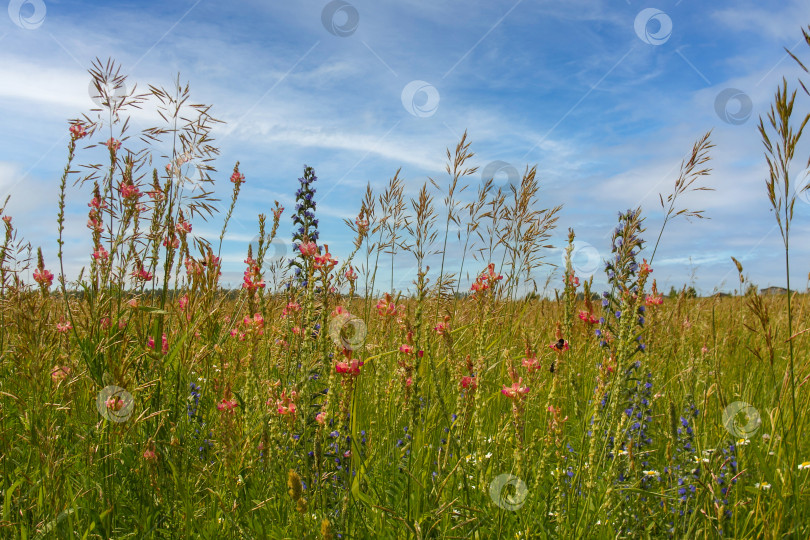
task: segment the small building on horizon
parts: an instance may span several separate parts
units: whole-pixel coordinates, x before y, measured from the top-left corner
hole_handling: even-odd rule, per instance
[[[772,286],[761,290],[760,293],[763,295],[769,295],[786,294],[788,289],[782,287]]]

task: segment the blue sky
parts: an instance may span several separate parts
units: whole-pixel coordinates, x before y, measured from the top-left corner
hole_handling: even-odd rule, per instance
[[[337,4],[324,1],[223,3],[210,0],[100,3],[48,0],[11,0],[7,16],[0,14],[0,155],[0,196],[12,195],[7,210],[25,240],[42,247],[49,267],[55,270],[58,182],[66,157],[67,119],[90,112],[89,69],[94,58],[114,58],[128,77],[128,87],[171,86],[178,72],[198,103],[212,104],[214,116],[226,122],[213,132],[219,148],[217,196],[228,200],[230,171],[237,160],[247,180],[226,240],[224,282],[239,283],[247,245],[257,232],[256,214],[269,213],[275,199],[287,208],[279,233],[289,236],[293,194],[305,163],[316,170],[321,238],[339,260],[349,253],[352,239],[342,220],[356,216],[367,183],[379,193],[400,166],[411,197],[430,176],[444,185],[445,148],[454,147],[466,129],[479,168],[500,160],[520,170],[537,164],[542,207],[564,204],[552,243],[562,248],[568,227],[574,227],[579,243],[575,262],[585,276],[609,250],[609,236],[620,210],[642,205],[651,249],[663,219],[657,196],[671,191],[680,163],[698,137],[713,129],[712,174],[702,182],[716,190],[685,196],[683,205],[704,211],[709,220],[671,222],[664,234],[653,266],[660,288],[691,282],[702,292],[733,288],[738,278],[730,257],[741,259],[747,275],[762,286],[785,284],[781,241],[765,193],[766,164],[757,128],[783,75],[794,88],[801,73],[784,48],[810,61],[810,50],[801,39],[801,29],[810,23],[810,3],[798,0],[697,2],[693,0],[629,1],[404,1],[388,4],[357,0]],[[86,223],[88,192],[75,187],[68,193],[66,271],[72,276],[89,263],[90,241]],[[804,288],[809,270],[810,195],[797,201],[792,248],[793,285]],[[212,239],[219,235],[219,220],[195,223],[194,232]],[[154,124],[154,114],[146,110],[132,113],[132,131]],[[408,258],[397,263],[400,288],[413,279]],[[805,168],[810,144],[802,144],[795,164],[797,180]],[[718,100],[728,88],[740,90],[725,108]],[[471,195],[482,182],[480,174],[466,178]],[[544,265],[534,273],[541,286],[552,267]],[[548,263],[561,263],[561,249],[547,252]],[[808,99],[799,96],[798,112],[809,111]]]

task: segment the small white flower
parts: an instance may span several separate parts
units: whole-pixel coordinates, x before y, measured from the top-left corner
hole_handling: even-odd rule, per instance
[[[766,433],[762,435],[762,439],[765,441],[767,441],[771,439],[771,435]]]
[[[492,453],[490,452],[488,452],[485,456],[486,459],[490,459],[492,457]]]
[[[643,474],[648,477],[657,476],[659,475],[659,472],[654,470],[647,470],[643,471]]]
[[[705,449],[704,451],[703,449],[703,454],[707,456],[711,455],[714,453],[715,449]]]
[[[737,442],[737,446],[745,446],[750,444],[750,440],[748,439],[739,439]]]
[[[798,469],[801,470],[803,470],[810,469],[810,461],[805,461],[798,465]]]
[[[762,490],[770,490],[771,486],[772,485],[767,482],[763,482],[761,483],[757,483],[755,484],[755,488]]]

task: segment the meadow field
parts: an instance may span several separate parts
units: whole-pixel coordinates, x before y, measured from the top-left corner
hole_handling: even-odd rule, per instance
[[[655,252],[665,227],[675,219],[703,215],[680,205],[684,193],[705,190],[713,144],[708,133],[687,153],[671,194],[661,194],[662,226],[647,230],[644,208],[620,211],[602,271],[609,286],[598,291],[571,263],[576,231],[568,230],[567,256],[544,295],[532,282],[532,272],[550,261],[550,237],[559,224],[559,208],[542,208],[536,169],[527,167],[519,182],[499,189],[486,180],[469,202],[460,195],[478,169],[467,136],[447,152],[447,179],[428,183],[410,197],[398,172],[379,193],[370,188],[347,224],[356,238],[353,252],[339,258],[328,252],[329,235],[318,228],[315,194],[321,181],[309,166],[295,185],[296,208],[286,209],[277,203],[257,218],[257,242],[246,247],[242,287],[227,291],[220,281],[222,245],[246,178],[237,165],[223,177],[233,190],[226,212],[213,208],[212,184],[222,175],[199,164],[216,155],[207,107],[188,104],[188,88],[150,89],[147,96],[114,94],[124,80],[110,63],[92,71],[107,120],[71,119],[67,161],[60,185],[54,240],[60,247],[58,260],[45,260],[4,211],[0,265],[0,537],[21,538],[807,538],[810,533],[810,443],[807,439],[809,295],[789,287],[786,295],[762,295],[738,260],[734,294],[723,296],[662,295],[655,280]],[[787,264],[796,180],[788,174],[807,115],[793,110],[794,93],[785,81],[760,127],[771,176],[763,179],[762,202],[773,206],[786,247],[777,264]],[[88,264],[77,279],[64,276],[62,254],[66,195],[87,192]],[[155,106],[167,123],[128,139],[125,117],[129,106]],[[414,261],[408,294],[394,280],[394,255]],[[200,238],[191,223],[204,217],[222,224],[220,238]],[[286,257],[272,257],[272,246],[282,240],[292,246]],[[106,154],[102,164],[82,161],[93,148]],[[461,259],[445,257],[450,243],[462,252]]]

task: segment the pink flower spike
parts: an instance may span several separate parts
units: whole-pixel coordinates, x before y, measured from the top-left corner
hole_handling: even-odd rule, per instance
[[[48,288],[52,285],[54,276],[51,272],[43,268],[34,270],[33,275],[34,279],[37,283],[43,287]]]
[[[51,377],[53,382],[56,383],[66,378],[70,373],[71,369],[66,366],[55,366],[51,372]]]
[[[69,129],[72,140],[78,140],[86,136],[87,132],[81,122],[74,122]]]
[[[238,406],[237,400],[230,400],[223,398],[221,402],[217,404],[217,408],[219,411],[230,412]]]
[[[121,145],[121,142],[111,137],[105,144],[110,150],[112,153],[116,152],[120,149]]]
[[[529,392],[530,388],[522,386],[522,378],[520,378],[510,386],[504,385],[502,389],[502,394],[511,399],[518,399]]]
[[[304,257],[309,257],[317,255],[318,251],[317,245],[313,242],[302,243],[299,247],[299,250]]]
[[[70,329],[72,329],[72,324],[71,326],[70,322],[65,322],[63,318],[60,322],[56,324],[56,328],[59,333],[65,333],[69,332]]]
[[[103,245],[99,245],[95,251],[93,252],[93,256],[95,260],[105,260],[109,257],[109,253],[106,250]]]
[[[245,178],[244,174],[239,173],[238,170],[235,169],[233,173],[230,178],[230,181],[236,184],[240,184],[243,182]]]

